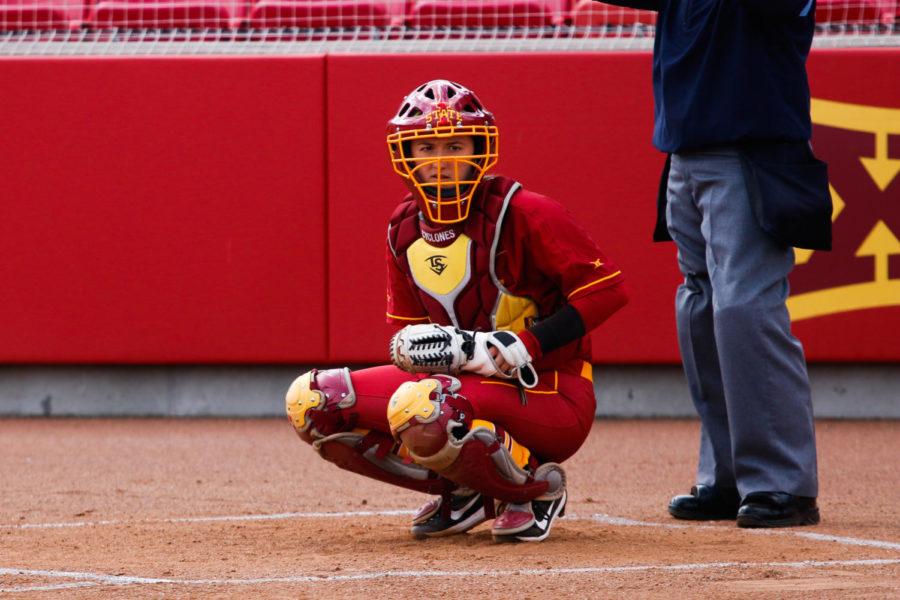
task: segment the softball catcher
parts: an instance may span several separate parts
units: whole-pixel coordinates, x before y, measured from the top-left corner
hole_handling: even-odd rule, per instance
[[[495,541],[540,541],[548,537],[555,519],[563,515],[567,499],[565,471],[560,464],[574,454],[588,436],[595,412],[588,334],[627,302],[620,272],[559,202],[526,190],[513,179],[489,175],[499,158],[499,132],[493,116],[471,90],[451,81],[433,80],[411,91],[389,123],[386,138],[392,167],[411,190],[395,210],[387,228],[387,322],[402,326],[389,344],[391,364],[352,372],[348,369],[311,370],[293,381],[286,395],[286,412],[298,435],[326,459],[347,470],[433,496],[412,519],[411,533],[419,539],[463,533],[489,519]]]

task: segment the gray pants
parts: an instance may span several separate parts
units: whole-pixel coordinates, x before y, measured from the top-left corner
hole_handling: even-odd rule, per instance
[[[668,229],[678,248],[678,265],[684,277],[675,297],[679,345],[690,393],[702,423],[697,483],[738,488],[742,496],[755,491],[779,491],[812,498],[818,494],[815,436],[809,384],[801,343],[790,333],[790,322],[785,303],[788,296],[787,277],[794,264],[793,249],[781,247],[760,228],[752,212],[736,150],[724,149],[673,155],[668,183],[667,212]]]

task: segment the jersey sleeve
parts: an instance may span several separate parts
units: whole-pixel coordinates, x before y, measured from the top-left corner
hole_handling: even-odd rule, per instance
[[[425,309],[422,305],[415,292],[410,286],[408,279],[398,265],[389,245],[386,248],[387,278],[386,319],[389,324],[404,325],[429,322],[430,320]]]
[[[529,256],[528,262],[559,287],[568,303],[595,292],[621,283],[624,278],[620,269],[604,255],[597,244],[587,232],[561,204],[548,199],[531,203],[523,213],[526,223],[519,224],[527,230],[527,241],[525,249]]]

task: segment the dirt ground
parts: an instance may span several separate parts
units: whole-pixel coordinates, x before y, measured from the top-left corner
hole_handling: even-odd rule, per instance
[[[700,524],[672,520],[664,510],[669,497],[691,487],[698,440],[696,421],[598,421],[584,448],[567,463],[570,499],[566,518],[557,523],[549,540],[539,544],[494,544],[486,524],[462,536],[421,542],[408,536],[410,513],[425,497],[338,470],[298,440],[286,420],[44,420],[0,419],[0,596],[19,598],[278,598],[487,597],[491,598],[606,597],[900,598],[900,422],[818,422],[822,524],[815,527],[762,531],[742,530],[727,522]]]

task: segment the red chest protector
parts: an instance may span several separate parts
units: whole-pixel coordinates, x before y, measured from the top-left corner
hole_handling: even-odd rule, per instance
[[[513,180],[502,177],[485,178],[477,192],[468,218],[454,229],[447,229],[437,233],[423,232],[419,209],[413,200],[405,201],[396,209],[390,221],[388,238],[392,252],[433,322],[443,325],[453,325],[463,329],[489,331],[509,324],[497,322],[498,310],[505,321],[505,309],[501,300],[505,295],[494,269],[494,259],[505,214],[512,197],[521,186]]]

